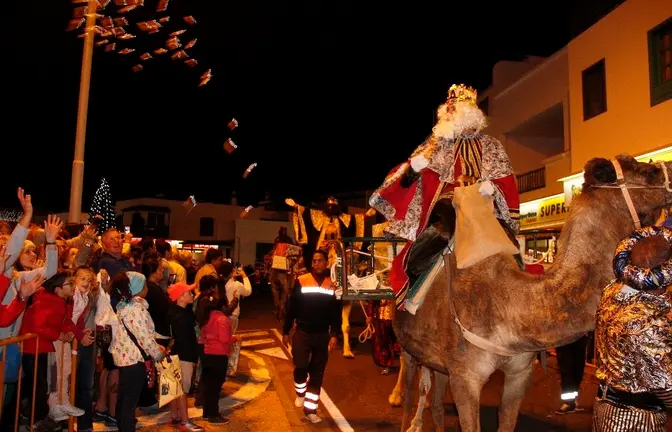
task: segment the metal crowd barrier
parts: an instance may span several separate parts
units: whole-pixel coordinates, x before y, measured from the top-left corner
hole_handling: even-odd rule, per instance
[[[34,354],[35,358],[32,381],[33,385],[30,409],[29,427],[29,431],[33,430],[35,422],[35,398],[37,378],[38,363],[37,358],[38,354],[37,350],[39,346],[39,335],[32,333],[23,335],[4,339],[0,339],[0,348],[2,348],[2,354],[0,357],[0,384],[3,388],[0,391],[0,419],[6,414],[3,411],[4,406],[5,388],[5,372],[7,351],[5,347],[12,344],[18,343],[21,351],[21,356]],[[74,338],[71,344],[71,353],[63,349],[60,355],[71,354],[70,397],[70,403],[74,405],[75,401],[76,385],[77,355],[77,351],[78,343]],[[14,432],[18,432],[20,423],[21,392],[23,377],[23,367],[22,362],[19,365],[18,380],[16,384],[16,406],[14,410]],[[34,353],[25,353],[23,347],[24,341],[35,338],[35,343],[36,349]],[[74,418],[69,417],[68,432],[74,432]],[[59,385],[60,393],[62,395],[63,386],[62,373]]]

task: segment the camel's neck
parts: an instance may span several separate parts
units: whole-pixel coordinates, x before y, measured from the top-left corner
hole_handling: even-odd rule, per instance
[[[521,343],[539,348],[549,348],[563,345],[576,339],[582,334],[593,329],[595,324],[595,314],[602,290],[613,277],[612,262],[613,253],[619,241],[629,233],[628,223],[614,224],[608,222],[609,209],[582,206],[575,209],[566,223],[558,245],[559,252],[556,260],[545,276],[522,288],[528,290],[531,303],[529,310],[531,322],[536,324],[532,328],[518,329],[517,333],[531,336]]]

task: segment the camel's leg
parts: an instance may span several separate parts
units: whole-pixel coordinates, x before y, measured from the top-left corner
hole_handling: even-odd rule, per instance
[[[273,296],[275,311],[276,318],[280,319],[280,313],[282,306],[280,295],[281,283],[279,275],[277,271],[272,270],[270,277],[271,281],[271,288]]]
[[[457,409],[462,432],[480,432],[480,395],[483,386],[495,370],[492,362],[484,355],[482,359],[478,360],[477,364],[472,364],[471,367],[477,367],[477,370],[460,367],[457,371],[450,370],[449,381],[454,401]]]
[[[444,432],[444,413],[443,400],[445,395],[446,387],[448,383],[449,376],[435,371],[434,374],[434,391],[431,403],[431,411],[436,432]]]
[[[415,415],[411,422],[410,426],[406,432],[422,432],[423,426],[423,413],[426,403],[428,394],[431,387],[431,373],[429,369],[423,366],[421,368],[421,376],[419,382],[419,397]]]
[[[499,412],[499,432],[513,432],[516,424],[521,403],[531,383],[534,369],[534,359],[537,353],[524,353],[515,357],[501,368],[505,375],[505,380]]]
[[[404,380],[406,369],[406,365],[403,354],[400,358],[400,366],[398,374],[398,378],[394,388],[388,399],[389,404],[393,407],[397,407],[401,406],[402,396],[404,389]]]
[[[350,328],[349,318],[353,303],[351,301],[347,301],[343,303],[342,314],[342,323],[343,345],[343,355],[345,358],[352,359],[355,357],[351,350],[349,334]]]
[[[410,390],[414,379],[418,364],[416,360],[402,349],[401,355],[405,366],[405,373],[403,377],[404,381],[404,387],[406,390],[404,393],[404,400],[403,413],[401,427],[400,431],[406,431],[409,424],[409,417],[413,406],[412,391]]]

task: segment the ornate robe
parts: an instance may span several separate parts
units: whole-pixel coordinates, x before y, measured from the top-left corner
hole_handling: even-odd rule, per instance
[[[365,214],[360,214],[352,215],[345,213],[341,213],[336,216],[330,216],[323,211],[318,209],[307,209],[303,206],[297,205],[292,218],[296,240],[298,244],[309,247],[303,247],[303,255],[307,266],[311,261],[312,255],[316,249],[325,249],[329,242],[335,240],[340,240],[344,237],[361,237],[364,235],[365,219]],[[353,224],[353,217],[355,220]]]
[[[430,148],[434,149],[428,167],[419,173],[416,180],[409,186],[403,183],[412,169],[408,160],[392,170],[381,187],[372,194],[369,203],[389,221],[388,232],[409,240],[401,254],[396,257],[390,276],[390,283],[397,296],[397,303],[402,308],[408,286],[408,277],[405,272],[407,255],[412,244],[426,227],[435,204],[442,199],[452,199],[452,190],[459,185],[459,177],[464,176],[473,178],[479,182],[488,181],[492,182],[494,189],[495,216],[502,221],[516,234],[519,229],[519,197],[514,173],[507,154],[499,141],[493,137],[479,133],[460,137],[454,140],[443,140],[432,135],[415,151],[414,156]]]

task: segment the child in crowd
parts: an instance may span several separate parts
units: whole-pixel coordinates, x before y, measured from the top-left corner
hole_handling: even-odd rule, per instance
[[[168,288],[168,294],[172,303],[168,310],[168,319],[173,340],[170,350],[172,355],[178,355],[180,362],[182,379],[183,395],[171,402],[171,424],[180,426],[180,431],[187,432],[200,432],[204,429],[190,421],[187,409],[187,395],[190,390],[196,364],[198,360],[199,349],[194,324],[194,316],[190,306],[194,300],[193,292],[197,286],[184,283],[175,283]]]
[[[237,336],[231,336],[231,324],[226,314],[222,310],[229,304],[225,295],[220,295],[218,291],[214,291],[211,296],[201,299],[203,313],[199,313],[199,324],[201,328],[200,338],[204,349],[204,354],[202,359],[203,367],[203,376],[208,378],[201,382],[203,402],[203,418],[213,424],[227,424],[231,420],[222,416],[219,410],[219,398],[221,389],[226,379],[228,364],[228,356],[231,349],[231,345],[239,340]]]

